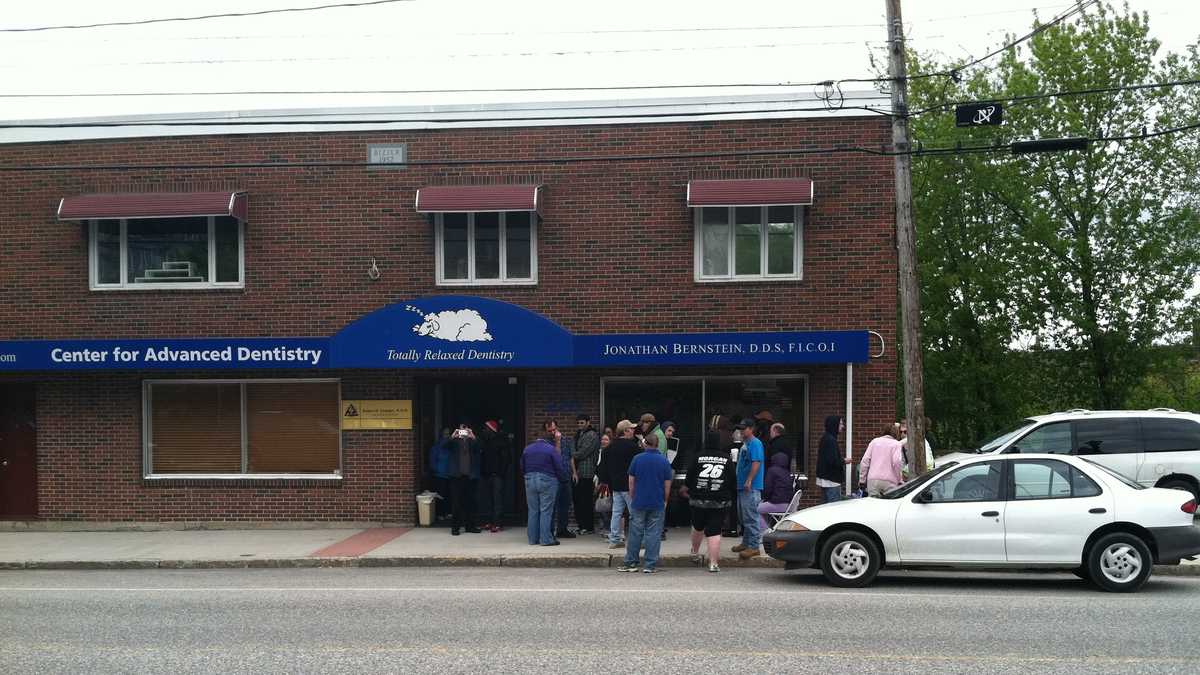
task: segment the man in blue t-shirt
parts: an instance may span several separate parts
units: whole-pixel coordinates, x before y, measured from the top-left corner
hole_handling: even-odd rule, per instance
[[[731,549],[739,554],[742,559],[748,559],[760,555],[761,527],[757,510],[760,502],[763,483],[764,446],[760,440],[755,437],[755,422],[751,419],[744,419],[735,426],[743,435],[743,445],[738,454],[737,470],[739,515],[743,526],[743,536],[741,544],[735,546]]]
[[[649,574],[655,572],[659,556],[666,501],[673,475],[671,467],[665,456],[658,452],[658,437],[649,433],[644,439],[645,450],[635,456],[629,466],[628,479],[630,510],[625,558],[623,564],[616,569],[620,572],[638,572],[640,550],[645,546],[645,555],[642,572]]]

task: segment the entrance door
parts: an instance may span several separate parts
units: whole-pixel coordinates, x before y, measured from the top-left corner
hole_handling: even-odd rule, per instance
[[[33,518],[37,516],[36,447],[35,401],[33,385],[0,385],[0,518],[8,519],[21,518]]]
[[[506,377],[453,377],[418,380],[419,427],[417,433],[423,469],[421,481],[425,488],[441,491],[427,467],[429,450],[438,439],[443,429],[452,429],[465,422],[478,433],[487,420],[496,421],[502,433],[510,438],[511,458],[503,483],[502,509],[510,520],[521,520],[525,512],[523,484],[519,474],[518,458],[526,444],[524,407],[525,395],[523,378]],[[484,494],[482,485],[476,500],[477,510],[481,512],[489,506],[490,494]],[[442,501],[440,509],[448,509],[448,501]]]

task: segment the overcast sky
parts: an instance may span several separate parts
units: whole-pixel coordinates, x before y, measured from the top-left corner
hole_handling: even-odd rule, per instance
[[[799,1],[609,0],[602,3],[520,0],[415,0],[377,6],[139,26],[0,34],[0,94],[195,91],[494,88],[729,83],[804,82],[875,75],[868,53],[884,40],[883,0]],[[345,96],[264,96],[0,99],[0,120],[196,111],[625,98],[767,92],[758,90],[581,93],[547,92]],[[1028,31],[1035,9],[1044,20],[1074,4],[1063,0],[1004,0],[982,3],[942,0],[906,0],[904,10],[912,49],[939,51],[952,57],[984,54],[1007,34]],[[120,21],[325,4],[336,0],[41,0],[37,2],[5,2],[0,28]],[[1132,8],[1150,12],[1152,32],[1171,50],[1179,51],[1200,37],[1200,3],[1196,0],[1129,0]]]

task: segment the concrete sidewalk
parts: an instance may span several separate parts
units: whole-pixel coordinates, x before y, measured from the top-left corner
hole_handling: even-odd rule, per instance
[[[139,526],[128,524],[105,531],[25,530],[0,532],[0,569],[110,569],[288,567],[449,566],[560,567],[615,567],[622,562],[624,549],[610,549],[607,541],[594,534],[565,540],[557,547],[528,546],[524,528],[513,528],[497,533],[450,535],[447,528],[357,527],[306,529],[281,529],[271,524],[260,524],[249,529],[131,529]],[[688,528],[672,528],[662,546],[661,565],[665,567],[691,566]],[[781,563],[764,555],[743,562],[728,549],[738,541],[726,539],[722,544],[721,567],[783,567]],[[1200,576],[1200,561],[1190,561],[1178,566],[1155,566],[1156,574]]]

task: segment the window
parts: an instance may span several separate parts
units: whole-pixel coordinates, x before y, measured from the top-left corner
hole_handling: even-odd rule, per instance
[[[188,475],[257,477],[264,475],[317,474],[332,475],[340,473],[340,391],[338,381],[263,380],[259,381],[153,381],[144,385],[146,476],[169,477]]]
[[[780,279],[799,279],[802,273],[801,208],[794,206],[741,206],[737,207],[708,207],[696,209],[696,245],[695,264],[697,280],[714,281]]]
[[[230,217],[202,217],[187,217],[90,220],[90,286],[93,290],[238,287],[243,287],[243,225],[238,219]]]
[[[1061,461],[1047,460],[1019,460],[1012,463],[1013,483],[1013,498],[1017,500],[1048,499],[1098,496],[1101,492],[1099,486],[1079,470]]]
[[[437,272],[437,284],[442,285],[475,285],[536,284],[536,228],[533,213],[526,211],[507,212],[441,213],[435,214]]]
[[[985,501],[996,501],[1000,499],[1000,490],[1001,462],[994,461],[969,465],[945,475],[932,483],[930,489],[933,503]]]
[[[1011,446],[1008,452],[1064,454],[1071,454],[1073,448],[1070,422],[1058,422],[1045,425],[1034,430]]]
[[[1194,451],[1200,450],[1200,424],[1188,420],[1153,418],[1143,418],[1141,422],[1144,436],[1146,452],[1171,452]]]
[[[1143,448],[1138,418],[1102,418],[1075,421],[1077,455],[1112,454],[1120,454],[1141,452]]]

